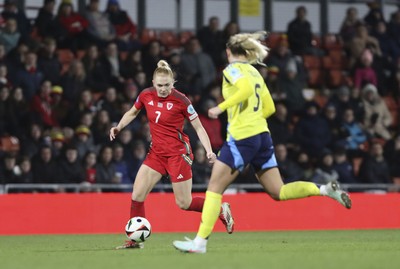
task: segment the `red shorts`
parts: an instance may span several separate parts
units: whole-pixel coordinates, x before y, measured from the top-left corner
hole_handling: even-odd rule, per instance
[[[171,183],[175,183],[180,182],[188,180],[192,178],[192,172],[191,167],[193,160],[193,154],[187,155],[186,154],[171,156],[160,156],[155,154],[150,151],[147,156],[143,163],[144,164],[162,174],[163,175],[169,175]]]

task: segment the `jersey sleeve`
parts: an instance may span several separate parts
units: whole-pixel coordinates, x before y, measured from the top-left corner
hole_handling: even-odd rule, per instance
[[[250,97],[254,92],[254,91],[253,87],[250,82],[246,77],[245,79],[241,79],[239,80],[234,84],[238,89],[232,96],[221,103],[217,106],[223,111],[224,111],[228,108],[238,104],[244,101]]]
[[[223,70],[223,75],[228,82],[233,85],[241,78],[244,76],[240,69],[236,67],[237,66],[231,64]]]
[[[134,105],[137,110],[141,110],[144,106],[144,103],[143,103],[145,96],[142,91],[137,98],[134,104]]]
[[[184,104],[185,106],[185,110],[184,114],[186,118],[187,118],[191,121],[192,121],[198,117],[198,115],[193,106],[190,102],[188,104]]]

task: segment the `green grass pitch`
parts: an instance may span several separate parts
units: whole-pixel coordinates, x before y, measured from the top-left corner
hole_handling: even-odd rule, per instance
[[[356,269],[379,269],[400,268],[400,230],[354,230],[350,231],[302,231],[280,232],[237,232],[231,235],[220,233],[213,234],[209,241],[207,254],[190,254],[180,253],[172,247],[172,240],[183,240],[185,234],[193,238],[195,234],[171,233],[154,233],[145,244],[145,249],[114,250],[113,248],[122,243],[125,239],[124,235],[74,235],[0,236],[0,269],[67,269],[71,268],[120,269],[129,268],[133,269],[148,268],[179,269],[216,268],[220,269],[249,268],[309,269],[313,268],[330,269],[343,269],[347,268]]]

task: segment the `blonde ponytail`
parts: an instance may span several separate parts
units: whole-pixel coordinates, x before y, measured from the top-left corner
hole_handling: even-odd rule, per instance
[[[155,70],[153,74],[153,78],[158,74],[165,74],[171,76],[173,78],[174,76],[171,68],[167,61],[163,60],[160,60],[157,64],[157,68]]]
[[[260,31],[253,33],[244,33],[238,34],[231,36],[227,44],[227,49],[228,47],[235,56],[235,54],[244,55],[248,59],[249,63],[253,64],[257,63],[258,64],[263,64],[263,61],[268,54],[269,48],[261,43],[260,40],[264,39],[267,33],[264,31]]]

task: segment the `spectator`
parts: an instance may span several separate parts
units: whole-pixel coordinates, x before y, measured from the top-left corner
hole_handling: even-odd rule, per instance
[[[357,60],[358,59],[360,58],[362,54],[365,49],[369,49],[373,54],[373,55],[380,56],[382,55],[378,40],[368,34],[368,30],[364,24],[358,24],[356,30],[356,34],[349,44],[350,57],[349,62],[349,67],[353,67]]]
[[[381,21],[373,28],[372,35],[374,37],[378,40],[382,53],[386,61],[396,63],[400,55],[400,47],[392,37],[388,31],[385,22]]]
[[[131,153],[128,155],[132,156],[132,158],[128,160],[127,161],[127,162],[129,166],[129,171],[131,182],[133,183],[136,177],[138,171],[143,162],[146,157],[147,153],[147,151],[145,143],[141,140],[136,140],[132,145],[131,149],[130,147]],[[124,150],[125,152],[125,148],[124,146]]]
[[[99,111],[98,111],[94,119],[94,123],[92,129],[93,136],[94,142],[97,145],[102,145],[106,144],[110,141],[109,138],[109,131],[111,127],[112,123],[110,120],[110,118],[109,114],[107,110],[101,110]]]
[[[198,144],[199,145],[195,147],[194,154],[194,158],[192,166],[193,179],[193,183],[196,184],[202,184],[206,185],[209,181],[211,174],[211,168],[207,158],[206,152],[204,148],[200,145]]]
[[[87,126],[83,125],[79,125],[75,130],[75,135],[73,141],[73,143],[76,148],[78,153],[78,157],[77,158],[82,161],[87,152],[94,151],[95,151],[95,147],[91,133],[90,129]]]
[[[58,177],[59,179],[59,183],[81,183],[85,181],[86,177],[85,171],[81,162],[78,157],[78,152],[77,148],[73,145],[68,145],[65,149],[64,155],[60,159],[58,162],[59,169],[59,173]]]
[[[14,183],[28,184],[33,183],[33,177],[31,161],[28,157],[24,156],[26,157],[22,157],[18,164],[17,169],[17,173],[16,182]]]
[[[50,94],[51,94],[52,88],[51,82],[47,80],[42,82],[39,92],[33,98],[31,105],[31,110],[33,114],[35,121],[39,122],[47,129],[53,127],[55,127],[59,125],[52,110],[52,102]]]
[[[388,184],[393,183],[390,174],[390,170],[388,164],[385,159],[383,155],[383,147],[380,143],[376,141],[372,141],[370,146],[369,153],[363,160],[360,167],[359,178],[361,183],[368,183],[372,184],[381,183],[386,183]]]
[[[131,19],[126,11],[121,9],[118,0],[108,0],[106,12],[108,15],[110,21],[114,27],[116,34],[116,38],[115,42],[117,43],[119,50],[124,51],[129,51],[138,49],[141,45],[138,39],[137,31],[137,27]]]
[[[118,122],[119,120],[122,116],[120,110],[120,103],[117,98],[117,92],[115,88],[114,87],[110,87],[106,89],[105,93],[101,99],[97,102],[97,106],[98,110],[105,110],[108,112],[110,119],[111,122]]]
[[[62,28],[65,33],[64,35],[60,37],[59,44],[59,48],[65,48],[70,49],[75,52],[79,49],[83,49],[87,42],[88,38],[87,29],[88,25],[88,21],[78,13],[74,11],[73,6],[71,0],[63,0],[60,5],[58,9],[57,17],[57,21],[61,24]]]
[[[116,36],[115,30],[112,24],[109,19],[108,14],[99,11],[99,0],[90,0],[88,5],[86,9],[85,17],[88,22],[88,26],[87,30],[91,39],[96,43],[99,48],[105,47],[107,43],[113,40]]]
[[[20,39],[21,35],[18,31],[17,27],[17,23],[16,19],[12,18],[10,18],[6,20],[4,28],[1,30],[0,35],[0,43],[4,45],[5,50],[6,54],[7,54],[16,47]]]
[[[363,144],[367,141],[367,137],[361,126],[359,122],[355,121],[354,112],[351,108],[345,108],[342,119],[341,126],[339,134],[339,139],[335,144],[342,146],[349,152],[350,152],[350,156],[360,156],[361,152],[363,149]]]
[[[119,183],[126,184],[132,184],[132,180],[129,173],[129,165],[127,161],[125,160],[124,155],[124,149],[121,144],[116,143],[113,147],[113,159],[112,161],[115,167],[116,172],[117,176],[121,178],[121,182]]]
[[[388,25],[388,32],[392,39],[394,40],[397,47],[400,47],[400,9],[392,14],[391,19]]]
[[[324,107],[323,112],[323,117],[327,123],[329,127],[331,136],[332,136],[332,142],[329,146],[331,147],[339,137],[339,133],[341,124],[341,119],[338,117],[336,107],[333,105],[329,104]]]
[[[379,1],[369,1],[371,2],[367,2],[368,8],[369,6],[369,11],[365,17],[364,16],[364,21],[371,30],[377,26],[379,22],[381,22],[385,23],[384,17],[379,3],[377,2]]]
[[[71,104],[73,105],[77,102],[79,97],[85,89],[86,87],[87,76],[82,62],[78,60],[74,60],[69,67],[67,72],[61,77],[60,81],[60,85],[63,89],[63,98]]]
[[[116,170],[115,166],[112,161],[113,153],[111,146],[106,146],[106,145],[101,148],[99,155],[98,161],[96,165],[96,179],[97,183],[112,183],[116,184],[121,183],[121,178],[120,176],[116,174]]]
[[[66,142],[64,134],[60,131],[56,130],[58,131],[53,130],[50,135],[51,139],[51,144],[52,156],[54,156],[54,158],[59,159],[64,151],[64,147]]]
[[[29,35],[31,31],[31,25],[25,14],[24,10],[22,10],[18,9],[17,4],[17,0],[4,0],[4,9],[1,14],[2,18],[7,21],[7,20],[11,18],[16,20],[16,24],[18,27],[18,32],[20,33],[23,40],[27,40]]]
[[[327,123],[319,114],[319,106],[314,102],[308,102],[305,106],[305,113],[299,120],[295,127],[294,132],[294,137],[303,150],[309,154],[312,159],[318,158],[322,155],[323,151],[331,142],[331,134]]]
[[[355,177],[354,170],[352,165],[351,162],[349,162],[347,158],[346,151],[344,148],[339,147],[334,151],[333,156],[334,162],[332,168],[337,172],[338,176],[338,180],[340,183],[349,184],[354,184],[358,183]]]
[[[38,153],[40,148],[44,145],[46,145],[45,141],[42,135],[43,131],[41,125],[36,123],[31,123],[29,127],[29,132],[27,136],[23,138],[22,143],[21,151],[22,155],[27,156],[31,158],[37,154],[35,153]]]
[[[216,106],[217,104],[214,100],[207,98],[202,101],[198,110],[199,112],[199,118],[203,126],[210,138],[211,148],[212,146],[213,151],[218,152],[221,147],[223,143],[222,133],[221,128],[222,130],[221,122],[217,119],[213,119],[209,117],[207,113],[209,109]]]
[[[378,86],[377,76],[375,71],[372,67],[373,59],[373,55],[370,50],[366,49],[365,49],[361,55],[360,58],[360,63],[359,65],[355,67],[354,78],[354,86],[361,89],[363,86],[370,83],[376,86]]]
[[[204,52],[208,54],[212,59],[216,67],[222,67],[223,63],[222,60],[222,56],[224,52],[224,46],[222,38],[222,33],[219,29],[219,18],[215,16],[209,18],[208,25],[201,28],[199,30],[197,33],[197,37],[202,47]]]
[[[228,42],[231,36],[240,33],[240,28],[238,23],[234,21],[228,21],[230,22],[226,23],[222,31],[222,51],[225,51],[226,46],[225,46]],[[222,64],[223,66],[228,64],[228,60],[226,54],[227,53],[222,53]]]
[[[147,82],[150,86],[151,84],[151,79],[153,76],[153,72],[157,66],[158,61],[162,59],[162,50],[160,42],[156,40],[150,42],[147,46],[143,47],[142,62],[143,70],[145,73],[148,80]]]
[[[39,10],[37,18],[35,20],[35,25],[38,35],[43,38],[49,37],[58,40],[59,36],[65,35],[65,31],[60,24],[60,23],[55,17],[53,13],[56,2],[55,0],[44,0],[43,5]]]
[[[37,56],[35,52],[31,51],[26,53],[26,55],[23,60],[22,65],[16,72],[16,79],[13,84],[22,88],[24,92],[24,96],[29,103],[40,88],[40,85],[44,77],[43,73],[38,69],[37,62]]]
[[[278,101],[275,105],[276,111],[268,120],[268,126],[271,133],[272,138],[275,144],[284,144],[286,145],[291,142],[292,138],[292,129],[290,125],[290,120],[287,109],[284,103]]]
[[[193,37],[188,42],[185,46],[185,50],[181,55],[181,64],[180,69],[184,78],[186,85],[185,89],[185,93],[195,97],[195,100],[199,100],[200,96],[205,89],[215,80],[216,76],[216,69],[210,56],[209,56],[203,52],[200,44],[198,39]]]
[[[272,97],[274,101],[282,101],[286,99],[286,95],[282,88],[280,84],[280,77],[279,77],[281,72],[277,66],[270,66],[267,68],[267,72],[266,85],[267,85]]]
[[[358,14],[358,10],[354,7],[349,7],[346,12],[346,16],[343,21],[340,28],[340,35],[342,39],[346,46],[347,48],[348,43],[352,40],[356,33],[356,29],[357,25],[362,23],[362,20],[359,19]]]
[[[43,145],[38,152],[39,153],[32,158],[32,165],[33,183],[57,183],[60,176],[57,163],[56,162],[52,155],[52,151],[50,145]]]
[[[363,123],[366,130],[371,137],[376,138],[382,138],[388,141],[391,137],[389,130],[389,128],[392,122],[392,117],[384,101],[379,95],[375,86],[371,84],[367,84],[362,90],[363,96],[362,96],[364,107],[365,114]]]
[[[296,55],[313,54],[311,25],[306,18],[307,14],[307,9],[303,6],[299,6],[296,10],[296,18],[290,22],[288,26],[287,33],[289,43],[291,51]]]
[[[284,92],[286,97],[285,102],[290,113],[299,114],[303,109],[305,102],[302,91],[305,85],[303,84],[299,75],[296,63],[293,59],[288,62],[285,68],[285,74],[281,80],[280,85]]]
[[[63,88],[59,86],[53,86],[51,90],[50,96],[51,98],[51,105],[53,113],[53,116],[56,122],[58,122],[61,126],[65,125],[65,121],[70,107],[68,102],[67,101],[63,99]]]
[[[314,176],[312,177],[312,181],[317,184],[326,184],[330,182],[333,182],[338,180],[339,176],[338,172],[334,169],[333,164],[333,158],[332,154],[329,150],[325,150],[320,161],[315,170]]]
[[[141,50],[136,49],[136,50],[129,51],[127,57],[123,62],[121,66],[121,72],[123,75],[125,79],[134,79],[135,75],[143,71],[142,58],[142,54]]]
[[[44,79],[49,80],[53,84],[58,84],[60,81],[61,73],[62,69],[62,65],[59,60],[56,52],[57,46],[55,39],[51,38],[45,38],[43,41],[43,45],[42,49],[38,52],[38,68],[43,71]]]
[[[106,48],[104,56],[102,58],[102,63],[104,66],[105,73],[108,77],[108,84],[113,86],[119,91],[121,91],[123,87],[123,84],[125,81],[124,77],[121,75],[122,70],[121,65],[122,61],[119,54],[117,45],[114,43],[109,43]]]
[[[93,96],[90,90],[84,90],[80,93],[79,98],[70,109],[67,119],[67,126],[71,127],[75,127],[78,125],[81,118],[83,114],[88,113],[95,115],[97,108],[95,107],[95,103],[93,97]]]
[[[313,176],[315,171],[308,154],[304,151],[300,151],[297,156],[297,164],[300,166],[303,171],[303,176],[302,180],[309,181],[311,181],[311,179]]]
[[[384,149],[384,154],[385,160],[386,160],[390,170],[390,174],[392,178],[396,179],[400,179],[400,166],[398,165],[400,162],[400,135],[398,134],[395,136],[385,144]]]
[[[6,154],[3,159],[3,162],[1,166],[0,164],[0,184],[10,184],[17,183],[17,179],[16,166],[16,159],[15,155],[11,154]]]
[[[12,92],[10,99],[10,108],[13,113],[8,113],[8,118],[7,122],[12,124],[12,129],[11,134],[16,136],[20,139],[24,138],[26,131],[26,127],[19,123],[24,122],[29,122],[30,116],[29,106],[23,95],[23,91],[20,87],[16,87]]]
[[[281,173],[284,183],[289,183],[294,181],[298,181],[303,179],[303,172],[300,166],[295,162],[291,160],[288,156],[287,149],[285,145],[283,144],[276,144],[274,148],[275,148],[275,152],[276,158],[278,164],[279,172]]]
[[[90,88],[94,92],[103,92],[109,85],[109,74],[105,64],[99,56],[98,46],[94,45],[90,45],[86,50],[85,55],[82,59],[82,61],[86,75],[85,81],[85,85]]]
[[[336,90],[334,95],[328,100],[328,104],[335,106],[339,119],[342,119],[345,109],[349,108],[353,109],[355,120],[359,122],[363,121],[363,116],[364,110],[362,101],[359,95],[361,89],[354,88],[350,91],[349,87],[343,85]]]
[[[86,178],[85,182],[92,183],[90,184],[95,184],[96,182],[96,171],[97,157],[95,152],[89,151],[88,151],[84,157],[83,160],[83,166],[85,170]]]
[[[16,120],[13,114],[12,107],[10,99],[10,92],[9,88],[5,87],[1,87],[0,90],[0,136],[9,135],[7,134],[13,133],[14,125],[17,124]]]

